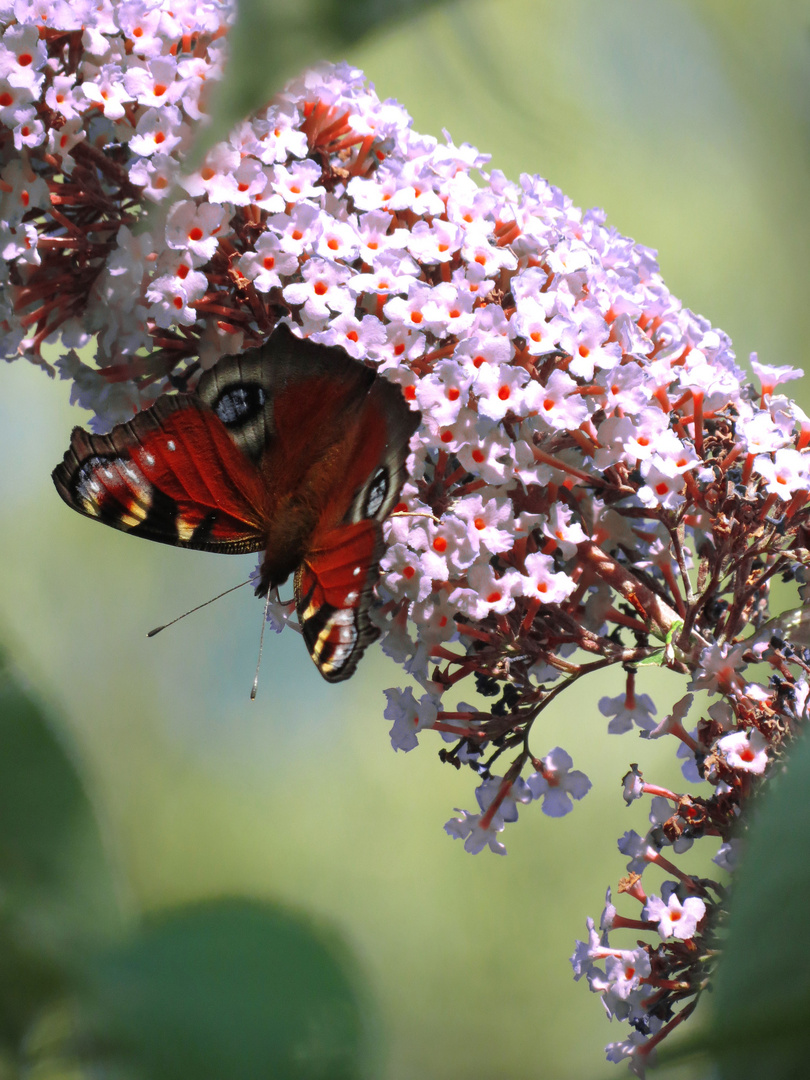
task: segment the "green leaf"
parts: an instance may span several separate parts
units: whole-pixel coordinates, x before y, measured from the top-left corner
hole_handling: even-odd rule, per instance
[[[351,1080],[368,1075],[369,1034],[362,1013],[357,978],[335,937],[268,903],[230,899],[174,909],[148,921],[126,944],[112,948],[89,963],[84,1003],[105,1046],[116,1047],[136,1070],[152,1080],[273,1080]]]
[[[810,934],[807,930],[808,899],[810,895],[810,739],[805,735],[795,744],[784,773],[772,776],[749,834],[746,855],[735,878],[727,936],[716,982],[713,1031],[710,1040],[719,1062],[721,1075],[729,1080],[747,1080],[766,1076],[771,1080],[785,1080],[807,1075],[810,1047]]]
[[[345,46],[372,34],[391,24],[416,17],[424,10],[431,10],[439,6],[437,0],[320,0],[315,4],[318,19],[329,40],[336,46]]]
[[[35,701],[0,662],[0,988],[0,1072],[21,1056],[42,1071],[50,1060],[63,1062],[54,1075],[117,1074],[116,1065],[150,1080],[257,1080],[269,1077],[296,1080],[357,1080],[372,1075],[369,1013],[353,965],[335,937],[272,905],[242,900],[224,900],[177,909],[147,920],[123,939],[114,890],[92,807],[73,764]]]
[[[67,750],[57,738],[41,707],[23,690],[0,652],[0,895],[0,1041],[17,1048],[34,1017],[63,994],[69,981],[69,957],[82,949],[86,940],[118,925],[118,909],[112,881],[93,808]]]
[[[645,667],[649,666],[662,667],[665,662],[665,650],[663,646],[654,652],[640,660],[634,662],[634,666],[639,667]]]
[[[351,45],[391,23],[417,14],[423,9],[436,7],[439,0],[239,0],[236,21],[228,33],[229,55],[221,81],[213,89],[210,107],[211,123],[200,131],[189,155],[188,169],[196,168],[212,146],[226,137],[236,124],[255,111],[265,106],[289,78],[315,62],[335,56]]]

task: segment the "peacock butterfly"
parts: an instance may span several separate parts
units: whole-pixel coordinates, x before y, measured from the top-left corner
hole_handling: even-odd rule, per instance
[[[294,573],[295,604],[305,643],[322,676],[333,683],[351,677],[367,645],[379,635],[369,616],[383,545],[381,524],[396,505],[404,481],[409,439],[419,425],[420,413],[410,410],[398,387],[349,356],[341,347],[321,345],[296,336],[280,324],[262,347],[224,358],[201,376],[195,393],[164,394],[154,405],[102,436],[75,427],[69,449],[52,475],[63,501],[81,513],[136,535],[175,546],[229,553],[264,551],[256,594],[264,596]]]

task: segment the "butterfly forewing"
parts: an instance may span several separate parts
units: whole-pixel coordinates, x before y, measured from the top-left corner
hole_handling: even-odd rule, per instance
[[[172,545],[237,553],[260,550],[265,544],[262,516],[263,494],[259,473],[238,449],[216,417],[187,395],[166,396],[125,424],[118,425],[108,435],[92,435],[79,428],[74,429],[70,448],[52,476],[62,498],[77,511],[122,530]]]
[[[362,477],[355,487],[351,502],[346,513],[346,520],[352,522],[369,518],[383,522],[396,506],[403,485],[407,476],[406,465],[409,441],[419,424],[420,413],[409,410],[398,386],[378,377],[370,390],[366,407],[366,423],[362,432],[358,457],[363,461]],[[385,417],[384,439],[380,440],[375,421],[377,417]]]
[[[368,392],[375,379],[373,372],[350,357],[343,349],[321,345],[297,337],[282,323],[262,346],[237,355],[224,357],[215,367],[203,373],[197,388],[198,396],[219,418],[245,454],[257,464],[269,454],[282,455],[285,465],[311,463],[318,455],[318,443],[324,436],[334,439],[340,432],[340,412],[357,404]]]

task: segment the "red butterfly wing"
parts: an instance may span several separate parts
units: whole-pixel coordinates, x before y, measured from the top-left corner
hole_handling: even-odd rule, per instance
[[[295,570],[296,603],[307,647],[324,677],[333,682],[351,676],[367,644],[379,635],[368,617],[383,547],[381,523],[393,509],[404,481],[408,443],[419,422],[396,387],[336,347],[327,347],[297,337],[280,325],[263,347],[225,358],[201,377],[196,395],[168,395],[107,435],[96,436],[75,428],[68,453],[52,475],[60,495],[72,507],[117,528],[173,545],[234,553],[265,549],[258,594],[282,583]]]
[[[339,347],[328,347],[296,336],[282,323],[261,347],[225,357],[201,376],[196,394],[221,420],[243,452],[257,464],[272,456],[276,467],[270,481],[294,488],[290,473],[298,475],[317,464],[325,445],[331,445],[340,438],[343,421],[365,397],[376,380],[374,373]]]
[[[409,410],[398,387],[378,377],[372,384],[365,400],[356,409],[355,443],[345,462],[340,485],[325,508],[310,547],[295,577],[296,604],[305,642],[322,675],[329,681],[341,681],[352,675],[367,645],[380,635],[369,614],[379,573],[379,560],[384,549],[381,524],[395,506],[406,476],[405,467],[409,440],[419,423],[419,414]]]
[[[79,428],[74,429],[70,448],[52,476],[62,498],[77,511],[115,527],[153,540],[178,546],[237,553],[260,550],[265,544],[263,520],[263,489],[259,472],[234,443],[223,424],[191,396],[165,396],[126,423],[116,426],[108,435],[92,435]]]
[[[377,565],[381,554],[382,540],[379,524],[367,520],[339,528],[323,537],[324,549],[310,553],[298,569],[295,578],[296,603],[304,640],[322,675],[329,681],[339,681],[348,678],[354,671],[366,647],[379,636],[379,631],[371,622],[368,614],[373,598],[373,589],[378,573]]]
[[[294,569],[296,604],[305,642],[322,675],[332,682],[351,676],[366,646],[379,635],[369,617],[383,546],[381,524],[396,504],[404,481],[409,439],[419,424],[420,414],[410,410],[398,387],[377,375],[339,348],[323,346],[295,336],[281,325],[263,347],[222,361],[202,378],[197,392],[229,430],[245,453],[259,465],[267,490],[267,546],[257,593],[262,595],[285,580]]]

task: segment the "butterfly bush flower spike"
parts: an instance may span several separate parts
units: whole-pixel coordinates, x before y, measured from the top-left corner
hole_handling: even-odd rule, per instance
[[[723,883],[689,873],[690,844],[710,844],[719,873],[732,871],[744,842],[748,805],[806,721],[810,659],[802,600],[810,589],[810,420],[784,392],[800,371],[755,360],[753,382],[739,364],[727,336],[670,294],[652,251],[610,228],[601,210],[583,211],[540,177],[506,178],[476,148],[416,133],[400,104],[380,101],[358,70],[344,64],[306,72],[217,146],[193,174],[185,171],[186,154],[224,60],[232,8],[202,0],[166,5],[80,1],[72,5],[5,5],[0,38],[0,115],[6,147],[0,174],[3,352],[41,364],[43,345],[61,345],[60,373],[102,432],[173,390],[192,391],[222,358],[262,346],[280,324],[320,347],[337,346],[390,382],[422,422],[405,447],[407,479],[372,553],[381,568],[365,639],[376,636],[418,689],[389,689],[385,715],[394,749],[407,751],[440,739],[440,758],[475,779],[477,809],[459,810],[445,828],[471,852],[501,852],[519,811],[567,814],[590,784],[563,749],[543,747],[542,717],[572,685],[592,686],[593,714],[573,719],[665,741],[683,766],[683,790],[669,790],[634,764],[623,783],[627,804],[657,800],[646,835],[629,830],[619,845],[629,865],[619,887],[623,909],[577,946],[573,964],[612,1015],[632,1029],[607,1052],[640,1075],[661,1041],[690,1014],[709,979],[726,895]],[[678,701],[655,704],[642,687],[646,665],[663,665],[684,683]],[[779,577],[797,590],[795,611],[770,613],[769,588]],[[599,698],[601,676],[623,671],[624,692]],[[94,347],[92,367],[71,350]],[[273,608],[275,626],[285,622],[290,609]]]

